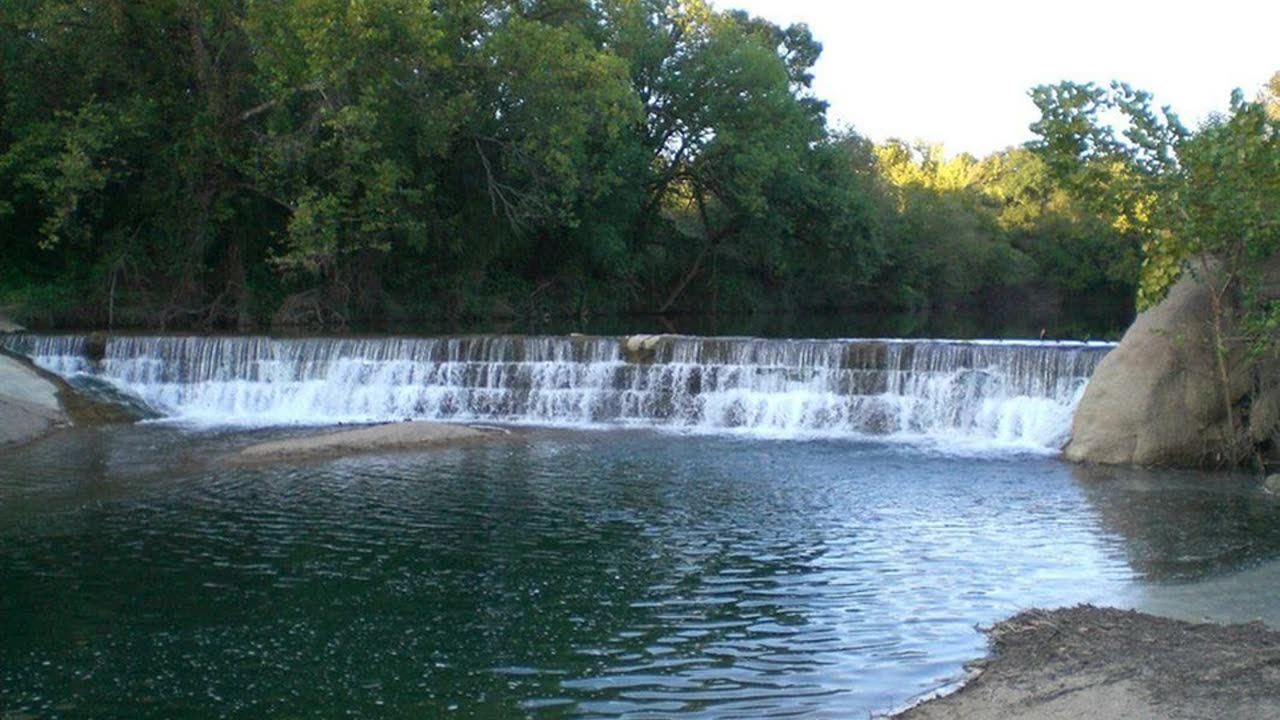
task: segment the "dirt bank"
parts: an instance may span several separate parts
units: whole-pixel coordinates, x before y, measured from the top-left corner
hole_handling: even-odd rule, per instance
[[[1087,606],[1046,611],[1031,609],[988,629],[992,655],[975,666],[976,676],[957,693],[922,704],[895,716],[900,720],[1061,720],[1080,718],[1151,720],[1250,718],[1255,719],[1280,718],[1280,634],[1259,623],[1236,625],[1197,624],[1135,612]]]
[[[451,446],[505,437],[511,433],[504,429],[480,425],[469,426],[434,422],[402,422],[262,443],[250,446],[226,459],[234,464],[252,464],[323,459],[359,453],[408,450],[446,445]]]

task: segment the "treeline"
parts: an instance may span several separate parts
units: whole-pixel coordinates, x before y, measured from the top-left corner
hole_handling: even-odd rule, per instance
[[[292,326],[332,328],[433,319],[607,315],[625,313],[737,313],[920,310],[971,306],[1122,307],[1131,301],[1138,272],[1140,236],[1121,224],[1098,220],[1057,183],[1038,154],[1015,148],[984,158],[946,158],[939,148],[893,142],[876,147],[852,131],[831,129],[809,83],[821,47],[803,24],[784,28],[739,12],[718,12],[694,0],[4,0],[0,15],[0,305],[33,324],[202,329]]]

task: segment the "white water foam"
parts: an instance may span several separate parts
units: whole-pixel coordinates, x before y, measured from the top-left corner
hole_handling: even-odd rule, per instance
[[[261,337],[111,337],[101,363],[87,361],[82,337],[26,335],[6,339],[6,344],[60,375],[92,374],[139,398],[171,420],[201,424],[251,426],[380,422],[419,419],[584,427],[634,425],[690,432],[730,433],[782,438],[869,437],[980,452],[994,448],[1055,452],[1067,441],[1072,415],[1091,372],[1110,346],[1106,344],[927,340],[775,340],[664,336],[642,356],[629,355],[623,338],[477,336],[456,338],[276,339]]]

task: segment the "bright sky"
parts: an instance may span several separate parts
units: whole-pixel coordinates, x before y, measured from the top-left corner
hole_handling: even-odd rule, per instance
[[[782,25],[805,21],[825,48],[815,72],[815,92],[830,103],[829,117],[833,125],[847,124],[878,142],[893,137],[943,142],[948,154],[966,151],[979,156],[1032,138],[1027,126],[1039,117],[1027,94],[1031,86],[1065,80],[1106,84],[1114,78],[1153,92],[1157,106],[1169,104],[1193,128],[1210,113],[1227,109],[1232,88],[1239,87],[1252,97],[1280,67],[1280,3],[1275,0],[1154,1],[1148,0],[1070,0],[1052,3],[1033,0],[713,0],[718,9],[740,8]]]

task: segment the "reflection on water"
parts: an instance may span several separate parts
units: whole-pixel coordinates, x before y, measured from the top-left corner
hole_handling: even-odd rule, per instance
[[[1196,621],[1243,622],[1259,619],[1280,628],[1280,608],[1273,599],[1280,582],[1280,498],[1260,492],[1256,475],[1242,474],[1080,466],[1072,469],[1079,483],[1136,574],[1146,580],[1128,591],[1119,601],[1159,614]]]
[[[1121,536],[1128,563],[1142,576],[1153,581],[1184,581],[1237,570],[1280,555],[1280,530],[1275,499],[1257,490],[1257,479],[1251,475],[1188,471],[1078,466],[1072,471],[1108,530]]]
[[[536,431],[499,445],[268,468],[227,470],[212,459],[251,438],[154,426],[69,432],[11,454],[0,468],[0,686],[0,712],[65,717],[367,716],[372,717],[866,717],[959,675],[962,662],[982,654],[984,642],[973,627],[1031,605],[1138,600],[1153,580],[1231,577],[1230,568],[1274,557],[1277,510],[1243,486],[1211,491],[1072,477],[1072,467],[1040,457],[955,458],[860,441],[779,442],[618,431],[583,433]]]

